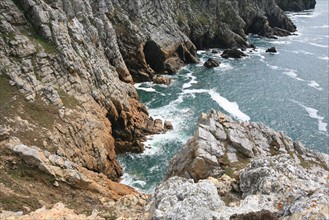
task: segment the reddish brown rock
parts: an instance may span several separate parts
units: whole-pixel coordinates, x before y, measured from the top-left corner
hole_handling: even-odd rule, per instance
[[[171,83],[171,79],[167,77],[158,75],[154,77],[153,80],[154,83],[159,84],[169,85]]]

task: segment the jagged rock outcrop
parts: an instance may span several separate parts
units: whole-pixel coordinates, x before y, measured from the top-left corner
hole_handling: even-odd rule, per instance
[[[314,9],[316,4],[316,0],[289,0],[291,1],[285,0],[275,0],[278,5],[282,10],[289,11],[299,11],[311,9]]]
[[[172,177],[165,184],[161,184],[157,189],[150,202],[146,207],[146,212],[144,216],[145,219],[216,219],[220,219],[217,211],[224,203],[218,195],[216,186],[209,181],[205,180],[205,181],[202,180],[195,184],[193,180],[189,180],[179,177]]]
[[[217,67],[220,65],[220,62],[215,60],[211,58],[210,58],[202,65],[205,66],[206,68],[210,68]]]
[[[272,48],[268,48],[266,51],[266,53],[277,53],[277,51],[275,47],[271,47]]]
[[[243,52],[237,49],[238,48],[234,48],[232,49],[228,49],[224,50],[222,54],[221,53],[221,57],[226,58],[224,59],[231,58],[240,58],[248,56]]]
[[[329,173],[329,155],[310,150],[304,147],[298,142],[294,142],[281,132],[277,132],[260,123],[246,122],[237,122],[222,113],[213,110],[208,114],[202,114],[195,134],[181,150],[171,160],[166,179],[156,190],[149,203],[146,207],[146,219],[188,219],[200,215],[198,208],[193,208],[194,200],[202,209],[202,213],[209,218],[218,219],[243,218],[243,216],[271,215],[280,219],[328,219],[328,203],[329,187],[327,181]],[[194,193],[190,195],[191,188]],[[217,188],[217,192],[213,190]]]
[[[1,196],[1,209],[23,209],[24,204],[30,204],[28,210],[32,211],[42,206],[43,198],[49,192],[54,193],[53,185],[55,177],[60,179],[59,186],[64,191],[57,193],[67,196],[63,202],[68,201],[68,192],[77,193],[84,191],[91,191],[84,196],[76,196],[82,201],[90,197],[94,206],[101,204],[100,197],[117,200],[124,195],[134,192],[120,193],[124,186],[110,180],[117,181],[122,174],[122,169],[116,159],[116,152],[143,152],[142,142],[147,134],[164,132],[163,123],[150,118],[144,105],[139,102],[137,93],[132,84],[132,78],[121,55],[116,38],[115,31],[107,15],[111,12],[110,1],[59,1],[25,0],[19,1],[5,0],[0,2],[0,123],[0,141],[1,183],[6,183],[5,191],[13,192]],[[54,169],[64,175],[72,174],[73,178],[59,177],[45,170],[32,171],[23,154],[17,154],[8,148],[13,140],[23,146],[36,146],[37,152],[47,152],[62,161],[68,161],[90,176],[85,183],[83,178],[74,185],[71,181],[79,175],[57,164]],[[14,187],[24,181],[37,184],[41,175],[45,183],[42,188],[46,194],[39,194],[34,190],[26,189],[26,192]],[[17,166],[11,163],[19,163],[18,169],[25,170],[14,172],[33,173],[30,179],[24,178],[20,175],[15,179],[10,169]],[[73,200],[72,206],[76,205],[84,212],[90,211],[90,205],[79,206],[80,201]],[[46,205],[52,205],[61,200],[56,195]],[[34,192],[33,199],[25,196],[28,191]],[[80,183],[89,187],[77,188]],[[12,201],[19,201],[14,206]],[[103,183],[109,187],[101,187]],[[109,191],[103,194],[99,192]]]

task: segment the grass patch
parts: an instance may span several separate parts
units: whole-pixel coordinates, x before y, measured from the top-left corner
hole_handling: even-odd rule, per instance
[[[200,24],[204,26],[209,25],[209,19],[207,15],[205,14],[199,14],[197,17],[198,22],[202,23]]]
[[[6,43],[8,43],[13,40],[15,40],[15,36],[14,32],[6,32],[4,33],[0,33],[4,39]]]
[[[114,25],[114,27],[115,31],[118,36],[123,36],[127,34],[128,32],[127,26],[126,28],[124,25],[125,24],[118,23]]]
[[[22,211],[23,209],[24,211],[23,206],[31,208],[34,210],[41,207],[42,206],[36,198],[30,198],[28,199],[10,195],[10,196],[7,195],[2,192],[0,192],[0,200],[1,208],[3,208],[5,210],[18,211]]]
[[[181,14],[180,13],[177,17],[179,27],[180,26],[181,26],[185,23],[187,19],[186,19],[185,15]]]
[[[13,128],[16,128],[15,136],[21,139],[24,143],[31,145],[36,145],[42,147],[43,140],[46,136],[45,129],[52,130],[55,121],[60,121],[58,114],[58,110],[56,106],[49,104],[49,105],[42,100],[38,95],[34,102],[30,102],[26,100],[24,95],[14,86],[11,86],[9,83],[10,78],[6,75],[2,74],[0,77],[0,123],[3,125],[8,125]],[[26,120],[31,124],[23,127],[19,122],[15,121],[16,116],[20,116],[24,120]],[[31,125],[32,124],[37,126],[37,128]],[[9,121],[5,118],[12,119]]]
[[[14,103],[16,99],[22,99],[22,95],[18,90],[16,87],[10,85],[9,82],[10,78],[7,75],[3,74],[1,75],[0,76],[0,107],[1,105],[0,112],[0,123],[3,124],[5,123],[5,116],[9,117],[13,115],[13,111],[15,111],[15,106],[12,104]]]
[[[54,43],[51,41],[47,39],[41,35],[35,33],[31,35],[27,35],[30,39],[31,40],[36,42],[41,45],[45,52],[49,54],[54,54],[58,53],[58,51]]]
[[[0,112],[1,116],[0,123],[4,123],[4,116],[10,117],[15,116],[12,114],[17,113],[28,120],[36,123],[46,128],[51,129],[54,122],[57,117],[57,112],[58,112],[57,108],[53,105],[48,105],[39,97],[33,102],[28,102],[22,94],[18,90],[15,86],[11,86],[9,83],[9,77],[3,74],[0,77],[0,90],[1,98],[0,102],[1,106]]]
[[[26,101],[23,103],[23,107],[25,114],[29,120],[30,121],[34,122],[43,127],[51,130],[53,125],[55,121],[58,117],[58,111],[56,106],[52,105],[48,105],[39,97],[38,96],[34,102],[30,102]]]
[[[80,103],[79,102],[74,96],[70,95],[63,90],[62,89],[58,89],[57,91],[62,101],[64,106],[68,108],[75,109],[79,106],[80,106]]]

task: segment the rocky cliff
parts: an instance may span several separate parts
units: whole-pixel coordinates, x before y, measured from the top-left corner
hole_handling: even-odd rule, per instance
[[[201,1],[184,0],[180,1],[173,0],[161,1],[135,1],[125,0],[123,1],[113,1],[114,12],[112,20],[114,28],[117,34],[119,47],[123,58],[132,76],[135,81],[151,81],[156,73],[162,73],[173,74],[185,63],[191,63],[196,62],[196,49],[203,49],[213,47],[220,47],[224,48],[235,47],[247,47],[246,34],[250,33],[257,34],[268,37],[283,36],[287,35],[296,30],[294,25],[277,5],[274,0],[261,1],[243,0],[223,0],[219,1],[215,0]]]
[[[153,80],[156,74],[174,74],[183,64],[197,62],[196,49],[215,47],[247,47],[246,34],[253,33],[269,37],[285,35],[295,31],[295,27],[273,0],[259,1],[226,0],[216,1],[168,0],[164,1],[73,0],[1,0],[0,5],[0,140],[0,171],[1,178],[0,209],[29,212],[43,206],[49,208],[59,201],[65,202],[71,208],[75,208],[80,212],[89,212],[96,207],[101,207],[104,212],[115,209],[115,201],[119,204],[122,197],[135,204],[143,206],[145,199],[132,189],[115,182],[122,176],[122,170],[116,159],[116,153],[129,152],[142,152],[144,148],[142,142],[148,134],[163,132],[171,126],[165,127],[161,121],[152,119],[143,104],[139,102],[138,94],[133,86],[134,82]],[[125,213],[120,211],[114,213]]]
[[[281,9],[287,11],[299,11],[303,10],[314,9],[316,4],[316,1],[314,0],[290,0],[292,1],[284,0],[276,0],[276,2]]]
[[[329,187],[328,183],[329,171],[329,155],[309,150],[298,142],[294,142],[282,132],[277,132],[260,123],[234,121],[228,116],[213,110],[208,114],[202,114],[195,134],[188,142],[175,156],[171,161],[166,179],[156,190],[146,208],[145,219],[328,219],[329,215],[328,203]]]

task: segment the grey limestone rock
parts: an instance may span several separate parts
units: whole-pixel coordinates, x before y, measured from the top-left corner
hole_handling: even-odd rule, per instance
[[[294,142],[282,132],[277,132],[260,123],[235,121],[219,112],[213,110],[208,114],[201,114],[199,124],[194,135],[180,151],[171,160],[166,179],[162,185],[173,186],[178,183],[172,182],[177,180],[172,176],[179,176],[192,179],[196,182],[200,182],[206,179],[212,182],[217,187],[221,202],[229,199],[231,202],[222,203],[217,214],[224,219],[228,219],[234,215],[246,214],[250,212],[258,212],[262,210],[267,210],[276,215],[281,219],[313,219],[324,219],[328,218],[328,195],[329,190],[327,180],[329,174],[328,155],[305,148],[300,142]],[[219,139],[212,135],[217,132],[213,129],[218,129],[226,134],[225,138]],[[179,201],[173,201],[170,206],[174,206]],[[155,196],[158,201],[160,194],[156,192]],[[179,218],[180,213],[176,213],[175,218]]]
[[[172,177],[164,183],[157,187],[156,191],[149,202],[146,207],[146,212],[144,216],[147,219],[183,219],[187,220],[192,219],[221,219],[218,210],[224,203],[218,195],[216,186],[209,180],[204,180],[194,183],[193,180],[189,180],[179,177]]]

